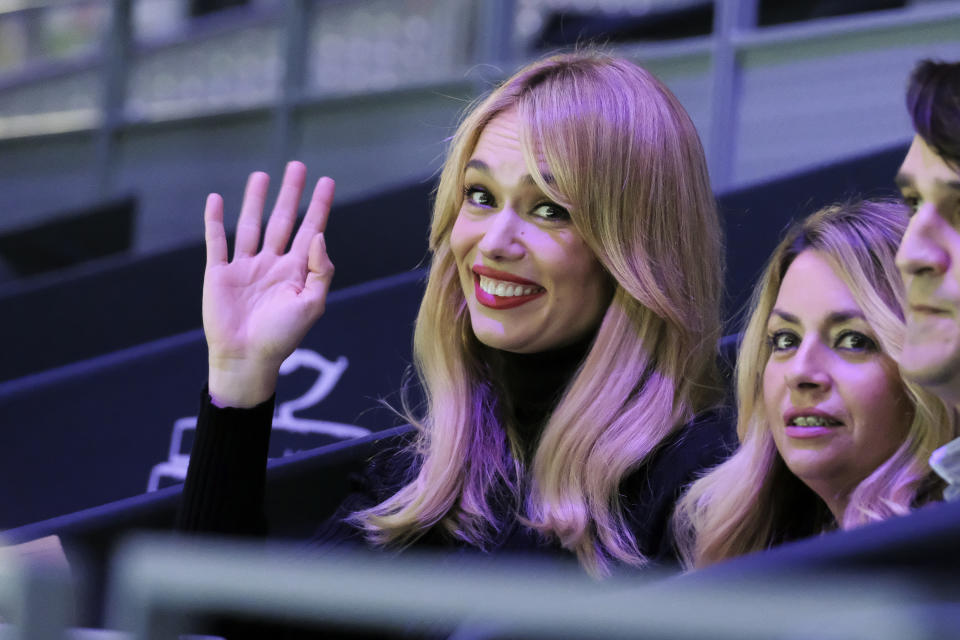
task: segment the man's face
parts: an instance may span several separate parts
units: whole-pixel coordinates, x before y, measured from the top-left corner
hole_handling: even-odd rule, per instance
[[[900,364],[904,375],[927,387],[955,406],[960,404],[960,171],[951,166],[916,135],[895,179],[905,200],[914,210],[897,255],[897,261],[907,289],[907,333]]]

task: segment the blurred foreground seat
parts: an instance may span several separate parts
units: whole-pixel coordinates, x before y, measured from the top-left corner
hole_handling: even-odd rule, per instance
[[[72,585],[65,567],[35,559],[30,552],[10,547],[0,547],[0,624],[0,640],[61,640],[64,627],[72,623],[74,613]],[[7,544],[11,539],[4,539],[1,544]]]
[[[908,576],[860,570],[808,572],[802,575],[771,572],[712,581],[670,578],[651,572],[596,583],[574,565],[505,557],[441,556],[412,552],[399,556],[355,552],[306,556],[299,550],[200,540],[152,539],[129,540],[116,556],[111,577],[109,625],[146,638],[164,638],[203,628],[207,618],[223,615],[312,629],[313,637],[401,637],[472,638],[652,638],[657,640],[815,638],[822,640],[915,640],[953,637],[960,619],[960,601],[934,595]]]
[[[111,554],[119,540],[133,532],[142,530],[171,531],[183,486],[179,485],[148,494],[134,497],[5,531],[3,535],[8,542],[20,543],[53,535],[59,536],[68,559],[82,585],[82,602],[78,603],[78,620],[81,625],[94,626],[101,624],[101,609],[106,568]],[[307,539],[318,525],[332,513],[351,489],[351,476],[364,467],[368,458],[381,450],[402,445],[413,431],[411,426],[407,425],[388,429],[362,438],[333,444],[311,451],[272,461],[268,464],[266,496],[267,517],[271,525],[270,538]]]
[[[127,548],[116,562],[110,581],[110,625],[142,634],[149,621],[160,618],[169,633],[202,629],[191,625],[202,618],[243,614],[244,619],[295,621],[324,628],[373,627],[390,633],[419,628],[461,633],[460,638],[551,636],[565,628],[564,637],[634,637],[640,632],[654,638],[946,638],[960,623],[960,502],[927,506],[910,515],[849,531],[835,532],[740,558],[675,579],[658,572],[625,573],[601,584],[589,580],[574,564],[544,565],[530,557],[487,558],[460,554],[421,562],[421,554],[311,554],[298,545],[289,556],[261,543],[210,546],[209,541],[183,537]],[[106,566],[121,537],[137,529],[169,530],[180,491],[178,487],[10,531],[6,535],[14,542],[58,534],[82,586],[78,622],[87,626],[101,624]],[[374,452],[403,443],[412,428],[402,427],[270,464],[268,475],[268,508],[276,536],[305,538],[349,490],[348,479]]]

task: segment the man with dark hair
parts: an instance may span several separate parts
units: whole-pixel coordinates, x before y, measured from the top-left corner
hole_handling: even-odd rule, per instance
[[[897,261],[907,288],[907,331],[900,362],[904,375],[928,388],[947,403],[960,411],[960,64],[924,60],[916,66],[910,78],[907,94],[907,104],[916,134],[896,178],[904,199],[914,211],[898,252]],[[950,484],[946,493],[947,499],[960,497],[960,443],[960,438],[937,450],[931,458],[931,464]]]

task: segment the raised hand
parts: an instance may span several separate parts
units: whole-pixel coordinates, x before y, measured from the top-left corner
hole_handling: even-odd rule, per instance
[[[205,211],[206,266],[203,290],[203,322],[209,357],[209,388],[212,399],[220,406],[251,407],[269,398],[274,393],[280,364],[295,349],[311,326],[322,315],[334,268],[327,255],[323,234],[334,192],[334,181],[323,177],[317,182],[305,217],[293,240],[289,251],[285,251],[293,229],[306,177],[306,167],[297,161],[287,165],[276,202],[268,221],[261,251],[256,251],[260,241],[261,219],[269,181],[267,174],[255,171],[248,179],[237,227],[233,259],[228,262],[228,248],[223,221],[223,200],[217,193],[208,196]]]

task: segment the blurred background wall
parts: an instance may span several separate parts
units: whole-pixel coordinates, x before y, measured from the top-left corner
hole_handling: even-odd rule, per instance
[[[902,102],[905,78],[916,59],[926,56],[960,58],[960,3],[953,0],[805,0],[798,2],[735,0],[0,0],[0,236],[24,230],[94,207],[133,197],[129,236],[88,252],[145,254],[169,250],[201,239],[200,213],[206,192],[221,191],[235,210],[246,174],[257,168],[276,172],[287,158],[304,159],[313,174],[335,175],[341,202],[411,181],[428,180],[440,164],[445,139],[466,103],[524,61],[577,42],[600,41],[650,67],[675,91],[696,122],[708,152],[715,189],[720,192],[906,141],[911,133]],[[25,274],[10,256],[2,280]]]

